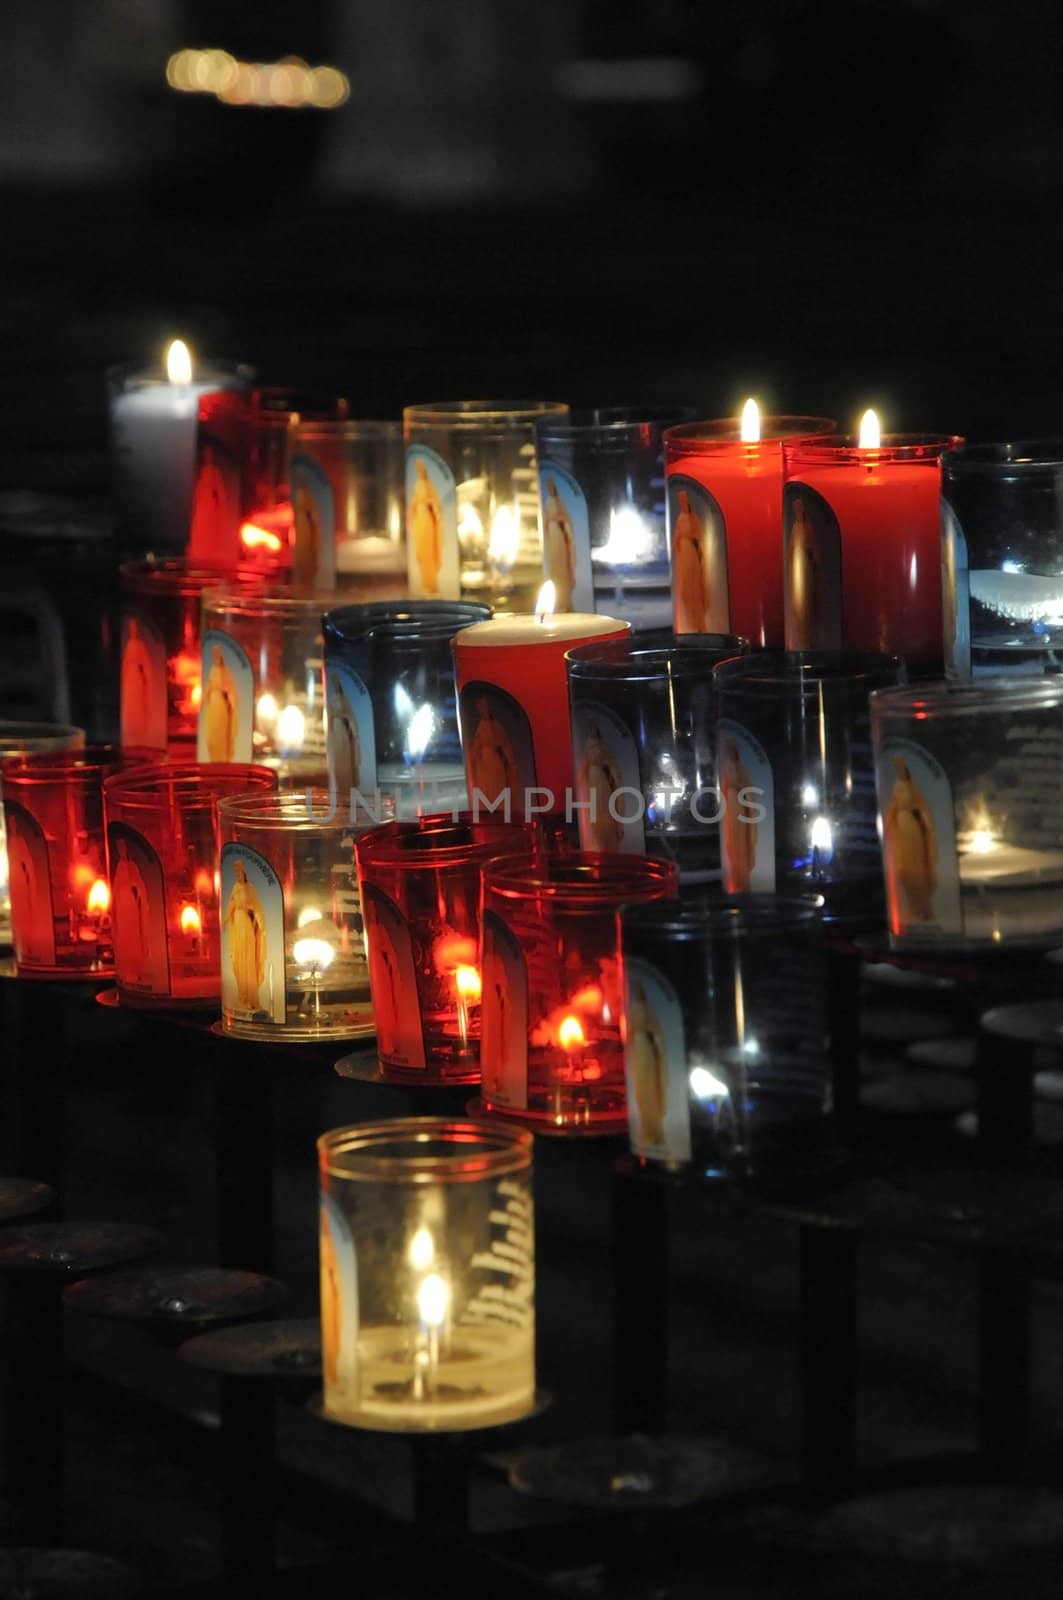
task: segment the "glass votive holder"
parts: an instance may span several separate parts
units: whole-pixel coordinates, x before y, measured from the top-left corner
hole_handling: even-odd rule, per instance
[[[85,731],[81,728],[45,723],[0,720],[0,762],[9,757],[29,753],[54,753],[83,748],[85,744]],[[11,944],[11,913],[9,868],[3,810],[0,805],[0,948]]]
[[[88,746],[67,751],[14,754],[0,761],[9,868],[13,944],[18,973],[45,977],[112,976],[111,886],[108,875],[103,808],[103,782],[122,769],[123,757],[115,746]]]
[[[172,378],[161,361],[157,368],[114,367],[107,373],[116,529],[119,545],[126,553],[184,554],[189,541],[197,467],[197,437],[199,408],[202,398],[218,391],[245,389],[255,376],[249,367],[223,362],[192,363],[184,346],[180,352],[169,351]]]
[[[340,792],[380,790],[394,798],[398,819],[449,809],[466,809],[466,783],[458,723],[452,640],[461,628],[490,616],[488,608],[475,603],[411,601],[350,606],[329,611],[324,618],[325,669],[328,716],[329,783]]]
[[[1054,671],[1063,635],[1063,439],[963,446],[944,455],[942,462],[942,539],[946,676],[955,679],[1019,672]]]
[[[481,869],[485,861],[507,852],[532,853],[538,840],[535,828],[457,816],[428,816],[415,821],[397,821],[360,835],[355,847],[367,945],[380,1066],[383,1077],[425,1083],[473,1083],[479,1081],[481,1017],[480,928]]]
[[[337,1129],[319,1137],[321,1317],[325,1415],[339,1423],[385,1431],[460,1431],[514,1421],[532,1411],[535,1401],[534,1290],[535,1282],[531,1136],[522,1130],[458,1120],[410,1117]]]
[[[121,625],[120,714],[122,748],[167,750],[191,758],[195,753],[201,694],[201,608],[203,593],[226,579],[252,588],[261,586],[262,578],[251,572],[192,566],[182,558],[147,558],[121,567],[123,595]]]
[[[406,449],[406,503],[409,591],[413,596],[463,597],[483,601],[495,609],[530,612],[542,583],[543,550],[539,526],[539,493],[534,458],[533,424],[544,415],[567,416],[568,406],[555,401],[451,401],[410,406],[403,412]]]
[[[309,783],[324,786],[327,772],[325,691],[321,618],[331,595],[293,593],[291,589],[224,584],[204,594],[202,608],[202,659],[196,754],[199,762],[258,762],[276,769],[282,787]]]
[[[575,789],[580,845],[583,850],[654,856],[675,861],[682,884],[719,877],[720,857],[715,752],[715,698],[712,671],[719,662],[747,651],[747,643],[735,636],[675,635],[669,631],[641,634],[577,647],[566,655],[571,712]]]
[[[219,854],[218,799],[277,788],[276,773],[258,765],[169,766],[110,777],[103,786],[110,884],[115,977],[122,1003],[142,1007],[194,1006],[217,1001],[220,995]]]
[[[621,1029],[623,1010],[619,914],[622,906],[663,899],[678,892],[676,866],[662,861],[575,852],[491,861],[484,866],[482,916],[482,1091],[484,1111],[528,1121],[541,1131],[568,1134],[622,1132],[626,1125],[625,1065]]]
[[[877,830],[868,700],[872,690],[897,685],[902,675],[897,658],[870,654],[819,652],[771,652],[723,662],[715,670],[718,717],[716,732],[722,879],[728,893],[818,894],[824,898],[826,919],[874,916],[882,907],[881,852]]]
[[[974,683],[944,682],[880,691],[870,697],[891,944],[898,948],[931,945],[964,948],[1059,944],[1063,925],[1063,679],[1051,678],[985,678]]]
[[[940,676],[942,659],[941,460],[944,453],[962,442],[956,436],[884,435],[879,446],[866,447],[850,436],[786,441],[784,445],[784,613],[786,649],[849,649],[900,655],[911,669]]]
[[[366,1037],[374,1031],[361,908],[352,849],[360,835],[390,814],[382,801],[374,812],[364,807],[353,808],[322,790],[234,796],[217,801],[220,830],[221,1026],[224,1033],[247,1038],[290,1041]]]
[[[760,439],[746,442],[736,418],[691,423],[667,430],[664,434],[668,522],[671,555],[675,632],[732,632],[749,639],[755,648],[780,647],[784,639],[782,577],[783,440],[831,434],[836,425],[825,418],[766,416],[760,420]]]
[[[813,1170],[830,1152],[831,1075],[826,1012],[826,960],[819,907],[814,901],[752,897],[667,901],[629,908],[621,916],[625,994],[624,1031],[631,1149],[644,1161],[672,1168],[690,1167],[712,1179],[783,1179]]]
[[[292,426],[289,436],[289,477],[297,500],[301,492],[311,496],[323,538],[332,530],[334,541],[334,569],[338,589],[354,584],[363,591],[401,597],[408,589],[404,494],[404,446],[402,422],[343,418],[309,420],[301,416]]]
[[[557,611],[601,611],[628,621],[636,631],[671,626],[673,609],[665,507],[662,431],[696,415],[691,408],[602,408],[569,417],[548,415],[536,421],[535,430],[545,577],[555,583]]]

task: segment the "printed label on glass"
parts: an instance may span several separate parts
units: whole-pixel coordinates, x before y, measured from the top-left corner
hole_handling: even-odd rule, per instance
[[[762,744],[750,731],[731,719],[721,718],[717,727],[717,749],[720,801],[720,833],[724,888],[730,893],[775,892],[774,788],[773,771]]]
[[[362,907],[379,1059],[385,1065],[402,1069],[425,1069],[427,1065],[421,1021],[420,1002],[410,929],[400,908],[375,885],[365,884],[362,890]]]
[[[286,1021],[284,896],[281,882],[269,861],[248,846],[228,841],[221,850],[221,992],[223,1013],[238,1019],[283,1025]]]
[[[360,676],[341,662],[329,661],[326,671],[327,741],[329,786],[345,802],[352,788],[367,796],[377,787],[377,777],[374,718],[372,704],[368,689]]]
[[[201,420],[199,427],[196,479],[193,497],[188,552],[190,559],[205,558],[216,562],[220,551],[233,560],[238,559],[242,490],[239,463],[227,446],[215,433],[208,432]]]
[[[668,526],[672,565],[672,581],[675,629],[677,633],[730,632],[730,621],[726,526],[722,510],[713,496],[696,480],[683,474],[670,474],[667,480]]]
[[[47,843],[43,832],[36,820],[22,805],[12,799],[5,799],[7,850],[13,940],[16,963],[51,967],[56,961],[55,934],[55,918]]]
[[[120,738],[124,748],[167,749],[167,657],[163,639],[156,626],[139,612],[129,610],[123,615],[120,680]]]
[[[424,444],[409,444],[406,453],[406,490],[408,546],[408,572],[411,597],[459,598],[460,586],[456,484],[450,465],[435,451]]]
[[[328,590],[335,586],[335,516],[333,487],[327,474],[316,460],[304,454],[294,454],[289,459],[289,479],[294,521],[293,582],[304,588]]]
[[[481,1059],[484,1101],[489,1105],[524,1110],[528,1103],[528,983],[526,962],[520,943],[504,921],[494,912],[486,911],[482,917],[483,979],[481,1022]]]
[[[637,748],[630,730],[610,708],[593,701],[579,701],[572,708],[573,763],[575,774],[578,825],[581,849],[614,853],[646,854],[643,819],[644,801]]]
[[[253,759],[254,697],[254,672],[247,654],[237,642],[222,630],[208,629],[202,639],[202,688],[197,733],[197,759],[201,762],[249,762]]]
[[[341,1388],[346,1406],[357,1404],[357,1344],[359,1325],[359,1305],[356,1246],[349,1225],[339,1205],[328,1193],[320,1194],[319,1236],[320,1306],[323,1376],[326,1386]]]
[[[539,461],[540,502],[542,519],[544,576],[556,585],[555,611],[560,612],[594,612],[595,606],[588,509],[586,499],[579,484],[567,469],[549,459]]]
[[[472,681],[463,686],[460,696],[460,713],[470,804],[474,809],[498,806],[498,816],[517,821],[524,820],[527,792],[537,786],[533,736],[529,721],[523,709],[514,698],[496,686],[482,681]]]
[[[886,738],[878,752],[877,781],[882,827],[882,841],[890,930],[896,936],[917,937],[921,933],[963,933],[963,923],[957,851],[955,804],[950,780],[937,758],[923,746],[905,738]]]
[[[832,508],[820,494],[802,483],[790,482],[784,488],[784,603],[785,643],[788,650],[819,649],[841,649],[843,644],[842,555],[840,528]]]
[[[688,1080],[684,1024],[678,996],[669,980],[648,962],[629,956],[625,958],[626,1010],[624,1033],[630,1142],[633,1152],[648,1159],[684,1162],[692,1158]]]
[[[961,526],[947,501],[941,500],[943,623],[945,669],[947,677],[961,679],[971,676],[971,636],[970,597],[967,544]]]
[[[111,877],[111,910],[116,980],[120,988],[154,996],[167,996],[172,993],[166,921],[166,903],[163,868],[155,849],[138,831],[120,822],[108,824],[108,847]]]

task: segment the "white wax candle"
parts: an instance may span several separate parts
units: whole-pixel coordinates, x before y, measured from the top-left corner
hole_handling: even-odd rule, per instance
[[[629,629],[626,623],[601,614],[568,612],[537,615],[506,614],[487,621],[471,624],[456,636],[462,648],[556,645],[560,642],[582,643],[599,636],[624,634]]]

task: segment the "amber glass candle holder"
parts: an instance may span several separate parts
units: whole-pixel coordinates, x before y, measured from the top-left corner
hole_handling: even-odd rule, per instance
[[[485,860],[507,851],[532,852],[538,835],[531,826],[430,815],[417,821],[399,821],[360,836],[356,849],[382,1076],[424,1083],[476,1083],[480,1074],[481,985],[480,966],[480,869]]]
[[[194,758],[201,697],[201,610],[203,593],[226,579],[258,589],[263,580],[253,573],[226,572],[218,567],[194,567],[181,558],[149,559],[127,563],[121,568],[122,588],[120,714],[122,748],[168,750],[173,754]]]
[[[46,977],[109,976],[113,974],[111,908],[103,809],[103,783],[122,768],[123,755],[114,746],[90,746],[68,752],[19,754],[0,761],[10,877],[13,942],[18,973]]]
[[[235,796],[219,800],[222,1031],[251,1039],[305,1041],[365,1037],[374,1031],[360,902],[352,847],[362,832],[391,814],[382,803],[377,811],[346,806],[323,790]]]
[[[402,421],[301,417],[293,422],[289,436],[289,474],[297,493],[302,489],[312,497],[323,537],[332,531],[337,589],[354,587],[360,592],[401,598],[408,588],[404,496],[404,449]]]
[[[565,417],[569,408],[561,402],[531,401],[459,401],[409,406],[404,411],[409,592],[415,596],[477,599],[496,609],[531,612],[542,583],[543,551],[539,525],[539,496],[534,457],[533,424],[544,416]]]
[[[431,1117],[376,1122],[334,1130],[318,1139],[320,1182],[320,1280],[325,1414],[335,1422],[382,1431],[460,1431],[511,1422],[531,1412],[535,1402],[534,1293],[535,1282],[531,1136],[522,1130]]]
[[[172,767],[117,775],[104,782],[104,805],[112,898],[112,926],[116,983],[122,1002],[135,1006],[194,1006],[217,1001],[220,993],[218,876],[219,842],[217,803],[220,798],[276,788],[276,774],[262,766],[220,764],[206,767]]]
[[[85,743],[84,729],[56,724],[10,721],[0,721],[0,760],[26,753],[53,753],[83,748]],[[0,806],[0,948],[11,944],[11,912],[9,868],[2,806]]]
[[[674,864],[646,859],[577,853],[488,862],[483,873],[482,954],[482,1070],[484,1110],[524,1119],[545,1133],[623,1132],[627,1117],[624,1056],[620,1029],[623,1009],[619,917],[623,905],[665,898],[677,893],[678,879]]]
[[[276,769],[282,787],[309,784],[324,786],[327,772],[325,695],[321,617],[331,597],[226,585],[204,594],[202,613],[202,681],[196,754],[200,762],[257,762]]]
[[[646,1163],[679,1169],[688,1167],[707,1179],[782,1181],[815,1171],[831,1154],[831,1085],[826,1016],[826,960],[819,907],[813,900],[702,897],[629,908],[621,917],[625,992],[624,1029],[631,1148]]]

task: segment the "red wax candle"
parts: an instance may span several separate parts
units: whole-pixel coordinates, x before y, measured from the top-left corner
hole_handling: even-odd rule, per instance
[[[756,647],[777,646],[783,642],[782,559],[782,523],[783,439],[832,434],[836,424],[823,418],[770,416],[760,419],[760,440],[744,442],[736,420],[697,422],[666,430],[664,437],[675,632],[734,633],[749,639]]]
[[[854,436],[789,442],[785,445],[784,570],[785,648],[862,650],[900,655],[911,664],[940,672],[943,648],[940,524],[940,462],[943,452],[963,442],[957,437],[887,434],[878,446],[862,446]]]
[[[575,788],[565,652],[581,643],[630,634],[629,623],[587,612],[532,615],[507,615],[473,625],[456,633],[453,645],[463,748],[471,807],[500,806],[497,813],[518,822],[565,811]]]

